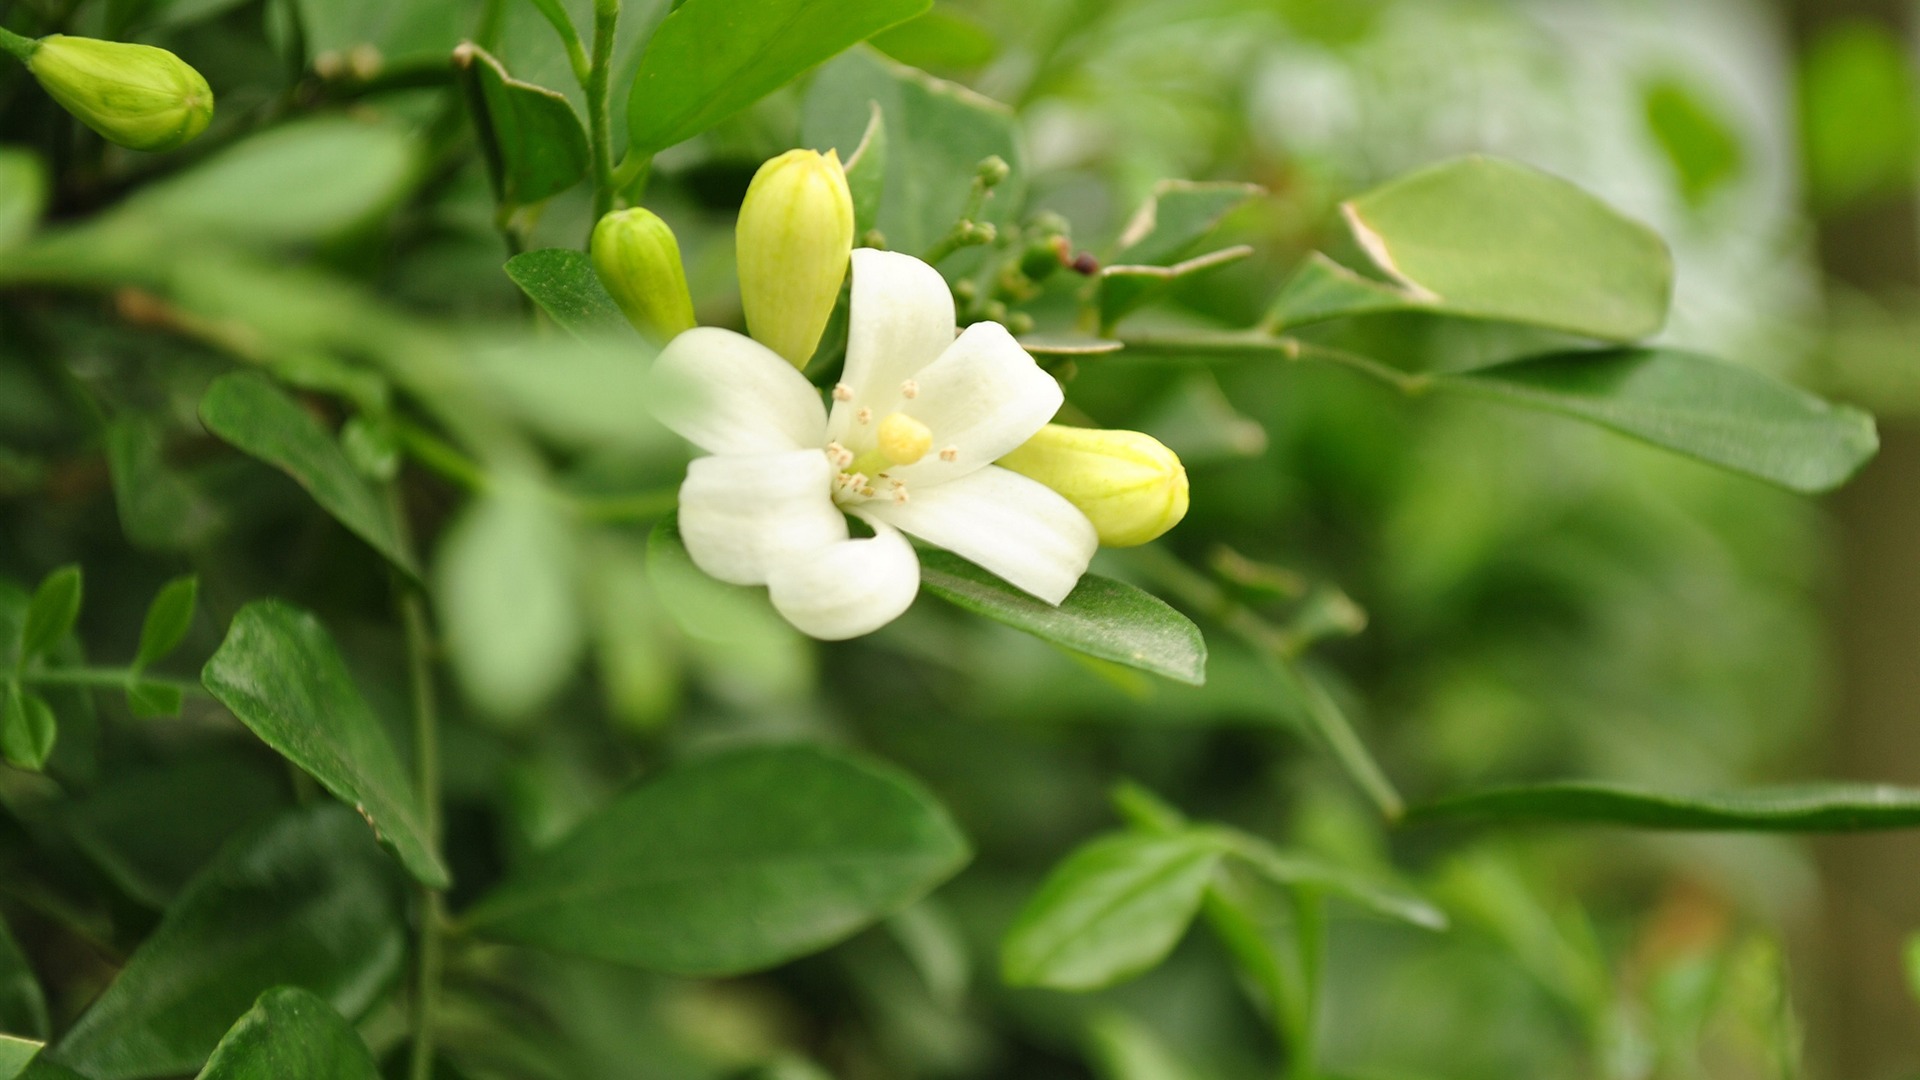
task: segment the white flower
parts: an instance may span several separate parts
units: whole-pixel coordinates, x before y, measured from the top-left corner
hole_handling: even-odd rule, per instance
[[[918,591],[919,561],[903,532],[952,551],[1048,603],[1060,603],[1083,574],[1098,544],[1094,527],[1080,511],[1045,485],[991,464],[1041,430],[1063,403],[1060,388],[998,323],[975,323],[957,337],[952,296],[937,270],[910,256],[862,248],[852,253],[851,319],[845,370],[829,413],[819,392],[788,361],[747,337],[719,328],[694,328],[674,338],[653,368],[662,422],[711,455],[693,460],[680,491],[679,529],[693,563],[712,576],[735,584],[768,585],[774,606],[797,628],[820,639],[842,639],[874,631],[905,611]],[[874,536],[852,539],[846,517],[849,513],[871,526]]]

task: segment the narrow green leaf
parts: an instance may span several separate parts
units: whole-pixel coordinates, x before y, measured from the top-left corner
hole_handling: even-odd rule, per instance
[[[1874,419],[1854,408],[1835,405],[1765,374],[1690,353],[1666,349],[1620,349],[1529,358],[1434,380],[1437,388],[1580,419],[1713,464],[1802,492],[1815,493],[1832,489],[1851,477],[1879,448]]]
[[[1314,853],[1280,849],[1259,836],[1227,828],[1221,833],[1232,854],[1270,881],[1287,888],[1309,887],[1333,895],[1338,895],[1380,915],[1432,930],[1444,930],[1449,923],[1444,913],[1425,898],[1400,885],[1336,864]]]
[[[1126,315],[1161,297],[1183,279],[1229,265],[1253,254],[1252,247],[1244,245],[1212,252],[1168,266],[1119,264],[1103,267],[1099,280],[1099,309],[1103,332],[1108,332]]]
[[[574,110],[563,94],[510,77],[500,61],[479,46],[467,42],[455,50],[456,62],[471,80],[477,104],[473,118],[482,140],[486,143],[500,202],[511,207],[535,205],[577,184],[586,174],[590,161],[587,136]]]
[[[22,655],[29,658],[43,655],[56,646],[71,632],[77,620],[82,601],[82,572],[78,565],[67,565],[57,569],[44,578],[33,595],[26,613],[22,639]]]
[[[500,479],[449,528],[441,543],[434,571],[435,590],[453,670],[475,704],[501,719],[523,718],[559,688],[571,674],[584,644],[584,618],[576,591],[576,553],[570,524],[534,482],[507,477]]]
[[[1094,990],[1137,975],[1159,963],[1171,951],[1196,915],[1224,851],[1216,839],[1195,831],[1165,836],[1126,833],[1104,837],[1081,847],[1056,868],[1018,916],[1002,942],[1002,975],[1009,984],[1069,990]]]
[[[52,708],[44,698],[15,681],[6,683],[4,711],[0,716],[0,756],[18,768],[34,771],[42,769],[52,752],[57,736],[57,723]]]
[[[358,1016],[386,991],[400,971],[405,950],[406,910],[402,885],[360,821],[341,807],[324,804],[289,812],[266,827],[236,840],[187,888],[99,998],[54,1050],[57,1060],[98,1080],[131,1080],[191,1073],[200,1068],[233,1022],[263,992],[276,986],[296,986],[317,994],[345,1016]]]
[[[1899,829],[1920,826],[1920,789],[1846,783],[1783,785],[1720,793],[1662,793],[1622,784],[1569,781],[1495,788],[1452,796],[1411,809],[1407,820],[1425,822],[1470,820],[1497,823],[1538,822],[1611,825],[1655,829],[1714,831],[1833,832]]]
[[[688,139],[876,32],[927,11],[932,0],[688,0],[663,21],[650,39],[631,91],[628,117],[632,151],[650,153]]]
[[[12,247],[26,239],[35,229],[44,210],[48,194],[46,175],[38,157],[30,151],[11,147],[0,147],[0,251]]]
[[[206,664],[201,679],[210,692],[265,743],[312,776],[330,792],[357,811],[414,876],[431,887],[444,888],[450,880],[426,833],[417,797],[384,728],[357,689],[331,636],[313,614],[274,599],[247,604],[234,618],[223,643]]]
[[[1671,258],[1661,237],[1571,183],[1515,162],[1475,156],[1445,162],[1400,178],[1342,204],[1342,211],[1355,240],[1380,270],[1432,306],[1450,314],[1533,325],[1611,341],[1630,342],[1656,333],[1665,322],[1672,280]]]
[[[1185,257],[1229,212],[1266,193],[1259,185],[1235,182],[1200,182],[1185,180],[1164,180],[1156,184],[1151,195],[1130,220],[1116,243],[1118,248],[1107,261],[1112,264],[1169,266]]]
[[[1156,597],[1133,586],[1088,573],[1058,607],[1044,603],[961,558],[943,551],[924,548],[920,553],[923,588],[942,599],[1063,647],[1193,685],[1205,684],[1207,646],[1198,628],[1186,617]]]
[[[280,986],[261,995],[251,1010],[226,1033],[197,1080],[378,1080],[379,1075],[366,1046],[354,1029],[328,1002],[301,988]]]
[[[0,1080],[16,1080],[24,1075],[29,1065],[41,1051],[43,1043],[9,1035],[0,1035]]]
[[[0,921],[0,1033],[21,1037],[43,1039],[49,1034],[50,1026],[46,998],[37,978],[4,921]]]
[[[506,274],[560,327],[585,340],[638,338],[632,327],[600,281],[587,256],[578,250],[552,248],[526,252],[510,258],[505,265]]]
[[[1013,111],[958,84],[945,82],[861,48],[852,50],[823,67],[812,80],[802,104],[802,141],[817,150],[838,149],[844,155],[862,142],[875,103],[884,117],[886,148],[884,191],[874,223],[894,251],[923,252],[944,237],[968,205],[973,174],[981,160],[996,155],[1010,165],[1009,176],[993,189],[977,219],[1003,227],[1012,222],[1024,204],[1027,171]]]
[[[156,595],[146,613],[133,666],[136,670],[143,669],[162,658],[176,648],[191,626],[197,603],[197,576],[185,575],[167,582]]]
[[[724,975],[759,970],[818,951],[913,902],[958,870],[968,860],[968,846],[942,807],[913,779],[879,763],[809,745],[734,750],[674,768],[617,800],[515,874],[469,913],[465,925],[484,936],[681,975]]]
[[[388,506],[355,469],[335,439],[299,403],[262,374],[241,371],[215,379],[200,403],[200,416],[209,431],[244,452],[284,472],[305,489],[324,510],[396,566],[411,575],[418,575],[401,539],[401,531]]]

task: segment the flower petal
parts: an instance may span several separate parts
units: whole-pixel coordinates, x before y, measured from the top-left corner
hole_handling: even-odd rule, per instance
[[[710,454],[761,454],[824,446],[826,413],[818,390],[781,356],[743,335],[720,328],[697,327],[677,335],[657,357],[649,381],[655,413],[663,424]]]
[[[914,489],[908,502],[896,503],[877,500],[861,506],[862,515],[878,519],[963,557],[1049,603],[1058,604],[1070,592],[1086,569],[1097,547],[1097,534],[1088,519],[1068,501],[1042,484],[996,466],[989,466],[939,485]]]
[[[764,584],[773,570],[786,562],[807,557],[849,536],[844,517],[832,502],[830,491],[833,468],[822,450],[810,449],[768,454],[709,456],[692,461],[680,491],[679,530],[691,559],[701,570],[720,580],[738,584]]]
[[[1019,447],[1049,422],[1064,402],[1059,382],[1039,367],[1003,326],[985,321],[971,326],[932,364],[915,376],[918,394],[900,410],[932,429],[933,451],[916,463],[887,471],[914,489],[971,473]],[[940,454],[949,447],[955,452],[950,462]]]
[[[870,633],[898,617],[913,603],[920,581],[918,557],[902,533],[884,523],[874,521],[875,536],[836,542],[812,554],[777,566],[767,578],[772,602],[781,615],[802,632],[822,640],[840,640]]]
[[[956,326],[953,298],[945,281],[936,269],[909,255],[860,247],[852,253],[849,336],[842,383],[852,392],[851,400],[835,401],[831,426],[836,440],[848,435],[854,413],[865,406],[884,416],[901,402],[901,385],[939,357],[954,342]]]

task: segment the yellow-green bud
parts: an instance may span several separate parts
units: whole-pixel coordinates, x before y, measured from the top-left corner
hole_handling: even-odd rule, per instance
[[[854,210],[844,171],[835,151],[792,150],[763,164],[751,183],[742,206],[736,230],[737,260],[744,312],[750,335],[803,370],[811,358],[834,308],[849,266],[854,230]]]
[[[676,238],[666,222],[645,208],[633,208],[604,215],[595,228],[590,242],[591,260],[600,280],[634,327],[651,339],[661,344],[696,325],[689,291]]]
[[[1118,548],[1143,544],[1167,532],[1185,516],[1189,501],[1188,478],[1176,454],[1149,435],[1133,431],[1078,428],[1049,424],[1024,444],[999,460],[997,464],[1041,482],[1066,498],[1092,521],[1102,545]]]
[[[207,81],[193,68],[172,53],[156,47],[53,34],[38,41],[27,59],[27,66],[46,91],[70,113],[110,142],[139,151],[164,151],[177,148],[203,132],[213,116],[214,98]]]

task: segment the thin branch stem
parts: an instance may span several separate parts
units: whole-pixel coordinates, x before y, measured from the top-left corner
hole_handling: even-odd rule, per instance
[[[140,674],[130,669],[76,668],[57,668],[53,669],[21,671],[16,677],[24,684],[71,686],[104,689],[125,689],[134,685],[166,686],[185,694],[206,694],[205,690],[199,683],[189,680]]]
[[[0,50],[12,55],[23,63],[27,63],[38,47],[38,42],[7,30],[0,26]]]
[[[1148,355],[1233,358],[1279,357],[1289,361],[1317,361],[1345,367],[1390,385],[1408,395],[1417,395],[1432,389],[1433,379],[1425,374],[1405,372],[1374,358],[1336,347],[1255,330],[1251,331],[1156,333],[1123,335],[1120,339],[1128,351]]]
[[[620,0],[595,0],[595,15],[591,57],[584,86],[589,114],[589,133],[594,181],[594,221],[613,209],[617,189],[614,175],[610,112],[611,59],[620,11]]]
[[[563,43],[571,67],[577,80],[585,88],[590,72],[590,64],[581,38],[565,9],[558,0],[531,0],[534,6],[550,24]]]

